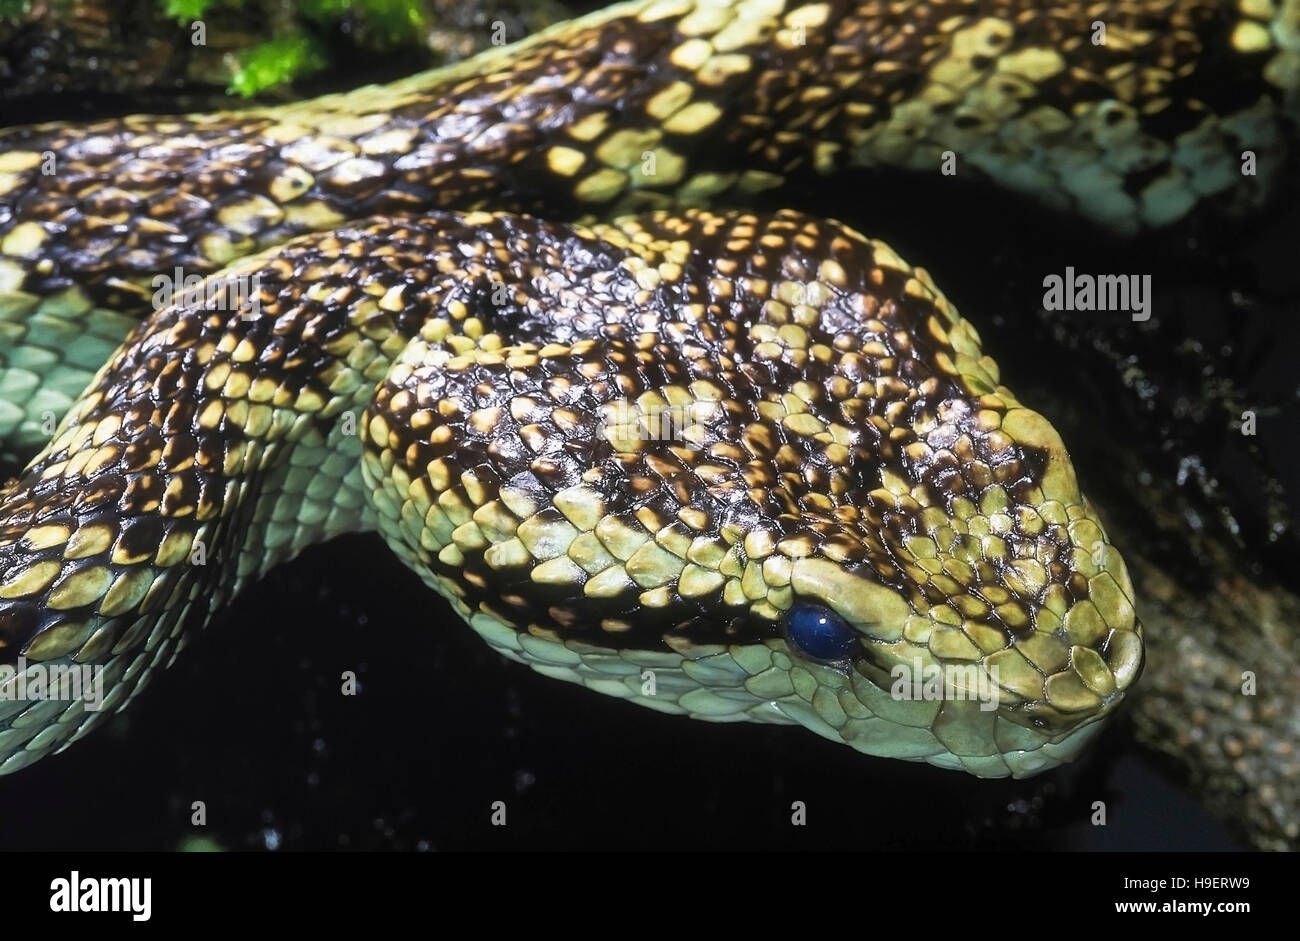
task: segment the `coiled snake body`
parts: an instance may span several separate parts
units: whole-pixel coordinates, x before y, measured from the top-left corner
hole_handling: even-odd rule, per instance
[[[1234,209],[1260,202],[1287,143],[1277,119],[1299,77],[1294,11],[1256,2],[1077,4],[685,2],[623,4],[454,67],[393,84],[266,111],[14,128],[0,139],[0,435],[15,454],[45,448],[0,494],[0,639],[10,663],[102,665],[108,700],[93,714],[81,702],[0,700],[0,773],[23,767],[68,743],[127,701],[242,586],[309,544],[371,527],[494,648],[541,671],[649,707],[713,720],[797,723],[870,754],[909,758],[985,776],[1030,775],[1075,756],[1139,675],[1143,648],[1129,575],[1079,488],[1059,434],[1001,384],[976,335],[923,272],[845,226],[786,211],[767,215],[736,208],[795,174],[874,164],[934,172],[945,161],[1125,233],[1168,223],[1209,201]],[[178,271],[253,290],[241,310],[182,300],[148,313],[157,275]],[[1260,172],[1241,174],[1241,151],[1254,153]],[[914,695],[936,671],[940,695]]]

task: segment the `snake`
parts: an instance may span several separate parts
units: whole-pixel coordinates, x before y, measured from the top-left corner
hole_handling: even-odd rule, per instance
[[[1079,757],[1139,680],[1145,651],[1132,578],[1079,482],[1060,432],[1006,388],[973,323],[958,313],[927,272],[852,227],[777,204],[792,183],[861,167],[970,177],[1122,236],[1167,226],[1200,211],[1244,213],[1264,204],[1286,155],[1300,74],[1300,4],[1257,0],[883,2],[879,0],[632,0],[426,74],[292,104],[183,116],[138,116],[0,130],[0,451],[26,463],[0,493],[0,774],[19,770],[82,737],[128,703],[245,587],[307,547],[345,533],[373,531],[494,650],[539,672],[647,708],[709,721],[793,724],[863,752],[991,777],[1029,777]],[[103,699],[22,695],[18,687],[86,667],[102,682]]]

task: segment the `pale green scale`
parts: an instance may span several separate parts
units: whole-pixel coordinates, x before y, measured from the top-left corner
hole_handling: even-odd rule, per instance
[[[288,460],[279,465],[263,486],[247,532],[240,557],[241,577],[256,578],[309,546],[345,533],[374,529],[374,515],[362,475],[362,450],[358,427],[362,409],[371,395],[369,387],[356,387],[351,406],[358,418],[356,423],[335,422],[327,436],[315,435],[296,444]]]
[[[53,429],[134,326],[136,321],[116,311],[93,307],[80,292],[71,291],[41,299],[23,292],[0,292],[0,461],[26,460],[48,440]]]

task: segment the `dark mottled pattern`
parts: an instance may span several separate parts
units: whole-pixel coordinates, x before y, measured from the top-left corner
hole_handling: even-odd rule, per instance
[[[1128,1],[1085,10],[1055,3],[953,2],[918,5],[834,1],[806,6],[802,45],[794,39],[779,3],[758,3],[720,19],[727,41],[705,26],[683,28],[680,14],[638,19],[645,5],[562,28],[507,54],[473,60],[473,67],[273,110],[173,118],[136,116],[89,125],[20,127],[0,135],[0,145],[14,154],[11,175],[0,173],[0,238],[27,222],[44,231],[38,253],[25,255],[22,290],[44,296],[75,285],[112,307],[141,309],[126,288],[174,266],[207,274],[237,256],[358,216],[439,208],[526,209],[565,215],[719,201],[744,202],[749,194],[811,167],[823,173],[850,162],[937,167],[941,150],[990,145],[1007,122],[1042,110],[1059,115],[1066,129],[1039,128],[1034,152],[1077,147],[1079,113],[1107,103],[1095,140],[1146,148],[1279,93],[1258,77],[1274,50],[1242,55],[1226,42],[1237,17],[1215,2]],[[1134,162],[1115,183],[1134,194],[1170,174],[1169,154],[1154,151]],[[1063,57],[1062,67],[1046,77],[1007,62],[1026,48],[1046,48]],[[1266,142],[1235,139],[1208,137],[1206,164],[1237,158],[1243,145],[1267,150]],[[953,35],[993,20],[1007,25],[980,49],[953,44]],[[902,117],[938,76],[953,88],[950,99]],[[1238,176],[1224,199],[1258,201],[1258,180]],[[57,173],[17,159],[23,154],[54,154]],[[635,177],[645,152],[659,155],[654,176]],[[1094,45],[1092,24],[1101,19],[1110,29],[1108,45]],[[709,106],[707,117],[689,118],[680,110],[683,101]],[[556,147],[577,163],[557,173]],[[709,38],[724,49],[682,53]],[[888,144],[869,135],[895,122]],[[662,96],[675,87],[686,90],[670,106]],[[1029,156],[1004,142],[1008,159]],[[932,71],[950,57],[955,63],[939,76]],[[982,98],[962,97],[979,82]],[[712,182],[688,186],[701,173]],[[607,185],[599,174],[623,176]]]
[[[948,599],[937,587],[902,570],[903,538],[928,529],[916,503],[904,508],[879,491],[882,468],[896,472],[930,492],[935,503],[958,496],[976,498],[994,477],[1026,503],[1043,456],[979,426],[974,416],[981,402],[935,365],[936,353],[955,353],[929,326],[940,314],[930,299],[904,291],[910,272],[875,265],[865,242],[834,226],[791,214],[775,219],[711,216],[646,220],[643,231],[657,241],[683,239],[690,249],[679,278],[647,291],[621,262],[628,250],[563,228],[502,219],[473,233],[476,250],[511,262],[481,267],[476,258],[456,274],[455,297],[517,344],[566,346],[528,365],[501,360],[427,365],[381,383],[375,404],[391,434],[382,444],[416,474],[433,460],[473,471],[484,492],[471,499],[462,485],[455,488],[468,504],[494,501],[503,485],[527,494],[543,507],[561,490],[585,484],[604,502],[603,514],[656,533],[670,527],[687,540],[703,535],[722,544],[724,527],[744,535],[761,530],[809,555],[831,555],[848,570],[908,590],[922,608]],[[457,566],[435,563],[440,574],[487,587],[470,595],[472,605],[486,599],[509,620],[616,647],[659,647],[666,631],[695,643],[748,642],[777,633],[773,620],[750,616],[748,603],[726,605],[719,589],[699,598],[674,597],[663,607],[642,607],[636,583],[610,599],[585,597],[582,577],[563,587],[533,583],[526,567],[493,573],[479,555]],[[718,407],[666,413],[666,420],[696,426],[698,438],[637,441],[637,450],[620,450],[600,430],[605,408],[704,383],[718,394]],[[826,289],[815,318],[796,326],[789,307],[773,299],[777,282],[812,283],[826,260],[850,273],[843,283]],[[771,420],[772,408],[784,413],[790,390],[797,388],[818,431],[802,435]],[[760,338],[791,330],[794,346],[759,350]],[[507,307],[494,307],[488,297],[505,276],[512,292]],[[827,441],[831,424],[853,431],[848,449]],[[757,246],[740,264],[733,260],[737,244]],[[990,564],[974,574],[996,584],[998,571]],[[933,449],[898,417],[927,430]],[[616,619],[618,631],[601,631],[604,619]],[[1015,556],[1033,556],[1032,547],[1015,546]],[[1009,630],[995,612],[988,613],[993,626]]]

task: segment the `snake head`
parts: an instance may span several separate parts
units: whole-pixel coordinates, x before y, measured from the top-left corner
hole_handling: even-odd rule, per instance
[[[1142,669],[1143,648],[1128,572],[1089,504],[988,484],[977,499],[952,498],[936,513],[923,486],[880,488],[865,505],[889,562],[853,561],[811,555],[793,560],[789,571],[795,602],[782,618],[784,648],[773,664],[791,672],[794,685],[812,694],[776,707],[809,728],[872,754],[917,759],[987,777],[1028,776],[1076,757],[1122,700]],[[1053,453],[1041,446],[1053,432],[1040,416],[1021,416],[1012,445],[1025,453]],[[888,564],[892,578],[882,582],[879,572]]]
[[[1143,650],[1128,573],[1085,499],[1056,430],[1002,386],[975,333],[929,280],[883,245],[840,225],[786,212],[771,217],[693,213],[639,217],[589,229],[501,215],[475,217],[471,236],[445,220],[437,238],[459,248],[440,307],[379,387],[363,428],[365,481],[389,545],[498,650],[543,672],[652,708],[706,719],[796,723],[867,753],[919,760],[984,776],[1030,775],[1076,755],[1138,676]]]

